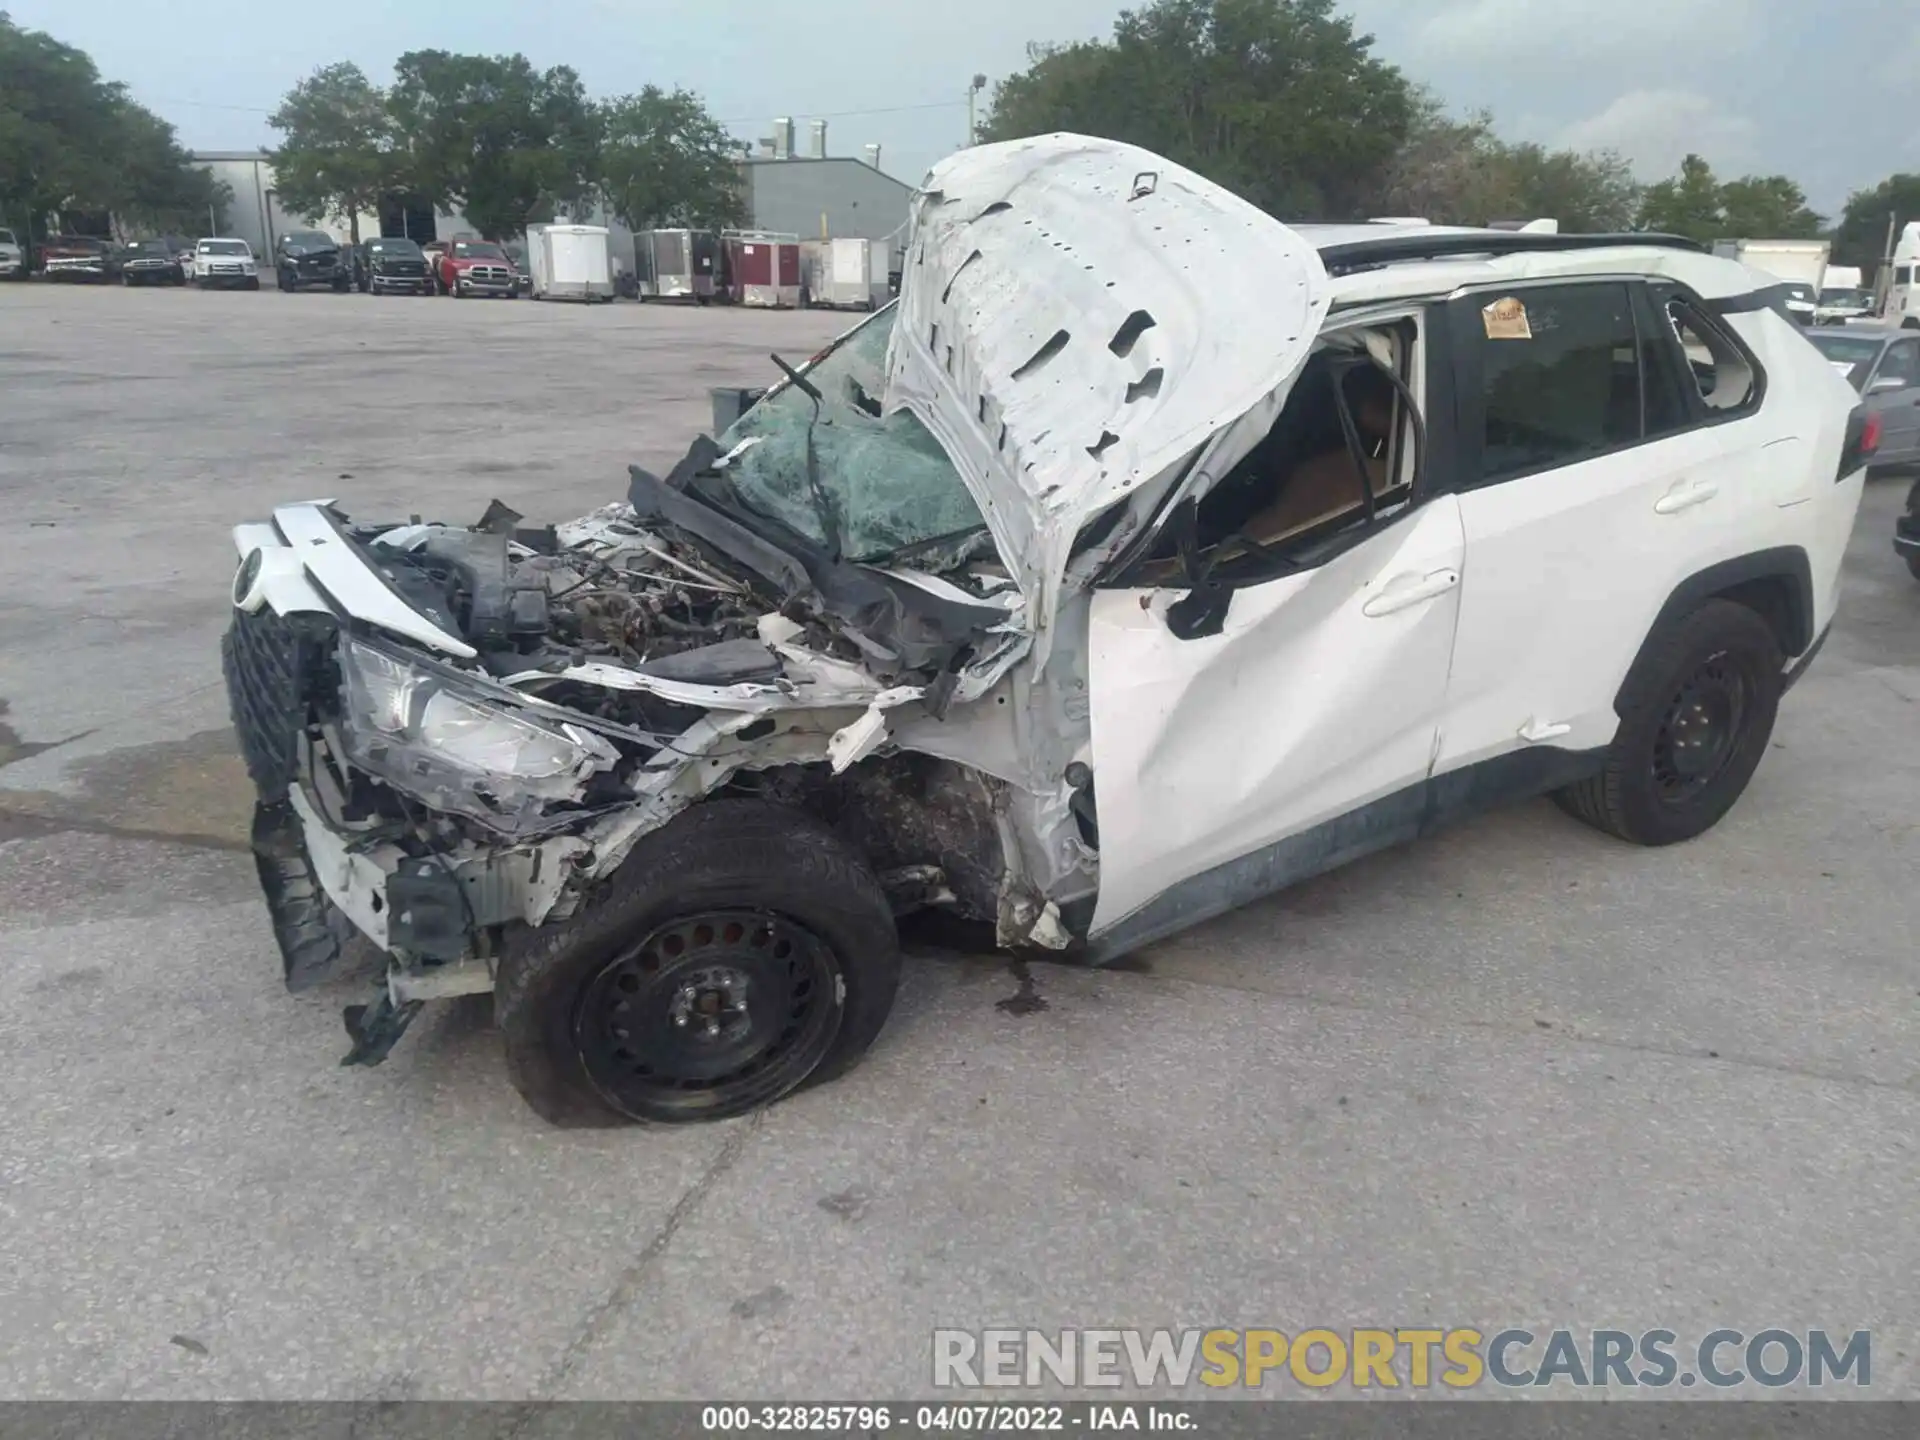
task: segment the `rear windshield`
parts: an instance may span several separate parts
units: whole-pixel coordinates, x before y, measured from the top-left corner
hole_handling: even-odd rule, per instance
[[[452,247],[452,255],[456,258],[501,259],[506,258],[501,246],[491,242],[469,241],[455,241]]]
[[[1810,333],[1808,338],[1829,362],[1858,389],[1863,383],[1881,349],[1882,343],[1879,338],[1850,336],[1843,332],[1826,334]]]

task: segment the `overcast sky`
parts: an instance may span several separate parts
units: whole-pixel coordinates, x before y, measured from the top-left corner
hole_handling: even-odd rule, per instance
[[[622,93],[648,83],[693,88],[746,140],[768,133],[773,115],[792,114],[803,146],[808,118],[828,118],[830,152],[855,155],[866,142],[883,144],[882,167],[912,182],[965,137],[967,81],[976,70],[996,79],[1023,66],[1028,42],[1084,39],[1109,34],[1116,0],[811,0],[799,5],[590,0],[546,6],[523,0],[334,0],[318,5],[239,6],[123,0],[0,0],[19,25],[43,29],[90,52],[104,72],[178,127],[184,144],[203,150],[248,149],[274,141],[264,118],[290,84],[323,64],[349,58],[383,84],[396,54],[416,48],[525,53],[538,65],[573,64],[594,94]],[[1457,109],[1489,107],[1507,137],[1621,150],[1648,180],[1670,172],[1688,149],[1704,154],[1722,174],[1783,171],[1802,183],[1816,208],[1833,215],[1851,192],[1898,170],[1920,171],[1920,18],[1908,0],[1353,0],[1346,6],[1377,39],[1379,54],[1437,90]]]

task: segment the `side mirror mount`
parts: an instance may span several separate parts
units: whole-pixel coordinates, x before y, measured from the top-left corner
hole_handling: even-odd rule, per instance
[[[1219,634],[1231,604],[1232,590],[1212,574],[1213,562],[1200,559],[1197,542],[1197,501],[1188,498],[1181,505],[1168,526],[1177,547],[1183,577],[1190,586],[1188,593],[1168,606],[1165,617],[1169,632],[1184,642]]]

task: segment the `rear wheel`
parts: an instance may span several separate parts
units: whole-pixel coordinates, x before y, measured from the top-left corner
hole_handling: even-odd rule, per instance
[[[1629,676],[1620,708],[1621,722],[1600,774],[1555,794],[1556,802],[1571,815],[1614,836],[1642,845],[1659,846],[1695,838],[1716,824],[1741,796],[1764,754],[1774,723],[1781,689],[1783,657],[1771,628],[1755,611],[1730,601],[1713,599],[1655,635]]]
[[[802,813],[754,801],[718,801],[697,805],[639,841],[625,863],[578,916],[528,933],[501,958],[495,1006],[513,1083],[533,1109],[554,1124],[677,1123],[735,1117],[850,1069],[876,1038],[893,1003],[901,963],[887,896],[865,863],[832,832]]]

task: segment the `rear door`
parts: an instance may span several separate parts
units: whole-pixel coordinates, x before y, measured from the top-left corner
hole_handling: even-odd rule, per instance
[[[1605,747],[1618,727],[1613,700],[1661,605],[1683,579],[1775,526],[1779,509],[1806,498],[1786,491],[1796,437],[1781,435],[1777,478],[1758,458],[1765,441],[1752,432],[1760,390],[1758,365],[1699,307],[1622,280],[1582,280],[1470,295],[1456,302],[1454,360],[1461,393],[1461,511],[1467,553],[1460,622],[1436,774],[1538,749],[1543,782],[1566,752]]]

